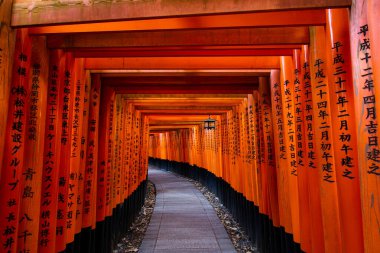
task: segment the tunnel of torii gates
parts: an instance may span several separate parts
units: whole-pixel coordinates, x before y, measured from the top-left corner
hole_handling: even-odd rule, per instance
[[[380,15],[380,0],[279,1],[263,0],[177,1],[46,1],[0,1],[0,162],[0,252],[110,252],[140,210],[145,196],[148,162],[201,181],[220,197],[261,252],[380,252],[380,157],[378,124],[380,87],[380,26],[377,19]],[[216,130],[205,130],[202,122],[210,116],[216,120]]]

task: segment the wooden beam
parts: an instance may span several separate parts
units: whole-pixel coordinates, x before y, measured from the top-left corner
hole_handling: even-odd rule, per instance
[[[116,77],[132,77],[137,76],[142,77],[146,76],[149,77],[153,76],[157,77],[166,76],[174,76],[178,77],[185,76],[222,76],[252,76],[269,76],[271,70],[263,69],[210,69],[204,70],[200,69],[184,70],[179,69],[165,70],[156,70],[152,69],[146,70],[110,70],[105,69],[103,70],[95,70],[89,71],[93,74],[101,74],[101,77],[107,78]]]
[[[128,100],[129,101],[133,100],[134,101],[148,100],[149,99],[154,100],[158,100],[163,98],[163,97],[170,100],[181,100],[183,101],[187,99],[200,99],[213,100],[217,99],[220,100],[239,99],[243,99],[247,97],[246,95],[240,94],[125,94],[121,97]]]
[[[222,28],[243,27],[264,27],[287,26],[304,26],[313,25],[311,26],[325,25],[326,21],[324,9],[314,9],[312,10],[282,11],[268,12],[235,14],[198,16],[170,18],[135,20],[107,22],[66,25],[45,26],[31,27],[29,32],[36,35],[47,34],[72,33],[107,32],[135,31],[150,30],[169,30],[192,29]]]
[[[258,78],[255,76],[224,76],[221,73],[221,76],[149,76],[140,77],[138,76],[132,77],[124,77],[102,78],[102,85],[114,87],[115,91],[120,94],[200,94],[198,93],[207,94],[248,94],[253,92],[253,90],[257,89],[258,83]]]
[[[223,94],[232,94],[230,93],[239,94],[250,94],[258,88],[258,84],[254,81],[250,84],[243,84],[235,83],[231,82],[230,84],[194,84],[190,82],[186,85],[170,85],[164,83],[156,85],[129,85],[125,86],[121,85],[114,87],[116,93],[121,94],[197,94],[201,93],[206,94],[216,94],[214,93]]]
[[[293,52],[293,49],[216,49],[206,50],[200,49],[178,50],[147,50],[123,49],[111,50],[102,48],[90,49],[85,49],[73,49],[74,57],[79,58],[98,58],[121,57],[174,57],[197,56],[292,56]]]
[[[48,37],[48,47],[51,48],[117,48],[140,47],[186,46],[221,46],[230,45],[234,46],[239,45],[264,45],[305,44],[309,44],[309,33],[308,27],[286,27],[264,28],[239,28],[217,29],[187,30],[165,31],[150,31],[106,33],[73,34],[67,35],[53,35]]]
[[[134,70],[141,69],[145,70],[150,69],[158,70],[159,69],[179,69],[183,70],[198,69],[271,69],[275,69],[279,68],[279,57],[273,56],[230,56],[228,57],[155,57],[153,58],[145,57],[115,58],[88,58],[85,62],[85,68],[92,70],[100,70],[104,69],[111,70],[111,69],[118,70],[130,69]]]
[[[255,0],[192,0],[170,1],[153,0],[149,1],[127,1],[115,2],[111,1],[89,4],[85,4],[84,1],[66,1],[58,0],[46,1],[38,0],[33,2],[33,6],[30,2],[16,0],[13,8],[12,23],[13,26],[21,26],[49,24],[82,23],[118,20],[145,19],[197,15],[209,15],[235,13],[272,11],[306,9],[348,7],[351,5],[351,0],[321,0],[317,1],[303,0],[263,0],[259,1]]]

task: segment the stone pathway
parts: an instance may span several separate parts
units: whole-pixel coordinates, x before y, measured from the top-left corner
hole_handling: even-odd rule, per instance
[[[152,217],[139,251],[148,253],[161,253],[179,252],[183,253],[190,252],[236,252],[224,227],[215,212],[213,208],[198,189],[194,185],[183,178],[179,177],[172,173],[159,170],[152,166],[149,169],[149,179],[156,185],[156,203]]]

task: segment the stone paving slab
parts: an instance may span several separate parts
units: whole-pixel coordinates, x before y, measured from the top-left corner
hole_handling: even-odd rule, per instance
[[[162,171],[153,166],[149,167],[149,179],[155,184],[157,193],[156,199],[156,203],[152,217],[139,251],[149,253],[158,253],[162,252],[169,253],[188,252],[209,253],[220,252],[231,253],[236,252],[227,233],[212,207],[203,195],[194,185],[183,178],[169,172]]]

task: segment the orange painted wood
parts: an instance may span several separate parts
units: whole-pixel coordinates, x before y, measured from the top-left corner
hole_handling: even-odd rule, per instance
[[[326,27],[327,60],[328,68],[329,86],[331,106],[331,114],[332,122],[336,122],[332,128],[333,131],[334,151],[336,163],[336,175],[338,191],[342,242],[342,248],[343,252],[364,252],[361,206],[353,203],[360,203],[359,171],[358,166],[357,143],[356,127],[355,116],[355,109],[354,98],[355,94],[352,77],[351,66],[349,28],[349,9],[330,9],[326,11],[328,23]],[[354,221],[351,217],[355,217]]]
[[[295,129],[295,134],[297,153],[296,152],[297,164],[298,190],[299,202],[300,239],[301,248],[306,252],[311,252],[310,220],[309,195],[309,186],[307,170],[308,168],[308,164],[304,162],[307,157],[306,146],[306,138],[304,126],[304,112],[303,103],[304,99],[303,82],[303,77],[301,71],[300,50],[294,50],[293,57],[293,63],[292,68],[294,72],[294,89],[294,107]]]
[[[292,232],[294,241],[299,243],[300,241],[299,207],[298,184],[298,177],[297,150],[296,135],[294,101],[295,94],[294,93],[294,80],[292,68],[292,57],[281,57],[281,64],[280,89],[282,96],[282,101],[285,143],[287,159],[287,170],[288,186],[284,185],[284,187],[289,187],[289,195],[292,223]]]
[[[254,102],[256,105],[256,133],[255,133],[257,140],[257,159],[258,163],[257,172],[257,183],[259,203],[259,211],[267,216],[269,214],[268,210],[269,208],[267,188],[267,179],[265,155],[264,138],[263,131],[264,133],[263,120],[262,116],[263,114],[263,109],[261,106],[261,95],[258,90],[253,92]]]
[[[318,161],[316,155],[315,127],[313,111],[312,95],[310,70],[309,53],[309,49],[306,44],[302,49],[300,57],[301,76],[303,85],[302,88],[302,103],[304,131],[305,137],[304,136],[305,144],[305,159],[308,187],[307,194],[308,192],[309,209],[310,235],[311,239],[310,252],[324,252],[324,239],[322,215],[321,204],[320,186]],[[307,224],[302,223],[302,216],[301,217],[301,243],[302,243],[303,233],[307,233]],[[307,249],[303,247],[305,244],[301,244],[302,249]],[[305,213],[301,211],[301,215]],[[305,214],[305,215],[307,219],[307,214]]]
[[[0,29],[0,122],[3,122],[0,125],[0,160],[3,161],[4,150],[6,131],[7,119],[8,113],[9,101],[11,86],[11,82],[15,41],[15,30],[11,29],[10,26],[11,19],[12,1],[3,1],[0,4],[0,20],[1,24]],[[1,177],[3,163],[0,162],[0,177]]]
[[[243,146],[242,155],[243,163],[244,163],[242,168],[243,170],[243,175],[242,180],[244,184],[244,194],[245,198],[251,201],[252,201],[252,184],[250,175],[251,175],[250,167],[251,161],[250,157],[251,147],[248,142],[249,138],[249,127],[248,120],[249,122],[248,115],[249,111],[248,110],[248,100],[247,98],[243,100],[242,105],[241,115],[242,119],[242,124],[241,133],[243,137],[243,141],[242,142]],[[220,125],[218,126],[217,124],[215,131],[220,131]],[[218,140],[218,136],[215,136],[216,140],[217,142]]]
[[[78,215],[76,215],[77,219],[76,220],[76,226],[75,233],[77,234],[81,232],[82,228],[85,228],[83,223],[84,211],[84,201],[85,203],[84,189],[86,181],[86,173],[87,151],[88,137],[88,133],[90,102],[90,94],[91,86],[90,71],[83,71],[82,75],[83,103],[83,109],[82,130],[80,144],[81,144],[80,155],[80,160],[78,182],[78,186],[77,211]]]
[[[280,87],[280,70],[271,70],[270,81],[271,88],[272,112],[272,117],[275,127],[273,128],[274,140],[275,155],[276,161],[276,172],[277,176],[279,209],[279,215],[280,223],[285,229],[286,233],[292,233],[292,224],[290,204],[289,197],[289,192],[287,172],[287,156],[285,142],[285,130],[283,116],[283,109],[282,100],[283,98]]]
[[[376,95],[379,94],[379,89],[377,84],[378,66],[373,65],[376,61],[374,53],[377,51],[376,38],[376,33],[374,39],[370,36],[376,31],[376,27],[373,27],[373,15],[378,11],[368,4],[373,2],[358,0],[353,2],[350,17],[351,55],[354,91],[355,111],[357,137],[358,167],[360,182],[362,216],[363,220],[364,252],[376,252],[380,250],[380,234],[378,228],[378,218],[380,214],[379,200],[380,162],[378,157],[379,151],[379,147],[377,142],[379,135],[377,125],[379,121],[377,120],[379,106],[376,100]],[[375,48],[375,52],[371,51]]]
[[[63,79],[65,72],[65,53],[61,50],[50,50],[48,86],[45,134],[44,150],[43,153],[44,163],[42,170],[41,195],[38,248],[38,252],[55,252],[56,238],[56,234],[62,231],[56,229],[57,219],[62,217],[56,215],[58,207],[59,177],[61,141],[63,102],[64,95],[62,86],[64,86]],[[64,215],[64,213],[59,213],[59,215]]]
[[[368,23],[371,48],[370,53],[373,54],[372,58],[373,76],[373,80],[375,84],[380,84],[380,45],[379,47],[380,39],[380,33],[378,23],[378,18],[380,14],[380,5],[379,1],[369,0],[367,2],[367,17]],[[371,199],[373,195],[374,196],[379,196],[380,191],[379,182],[379,174],[377,174],[377,178],[375,180],[372,176],[372,179],[367,181],[368,177],[364,176],[363,181],[362,188],[365,188],[365,180],[368,184],[368,193],[372,192]],[[375,244],[373,245],[373,249],[376,253],[376,251],[380,250],[380,245],[375,243],[380,240],[380,232],[376,233],[376,227],[371,222],[372,226],[368,235],[366,232],[364,235],[365,237],[370,236]],[[379,203],[380,201],[379,197],[371,203],[366,201],[365,207],[363,209],[367,209],[367,204],[369,203],[374,204],[370,207],[373,207],[371,211],[365,211],[372,213],[368,216],[379,217],[380,211],[379,204],[375,208],[376,203]],[[380,110],[380,104],[376,102],[376,109],[378,113]],[[380,89],[375,90],[377,96],[380,96]],[[364,196],[362,194],[362,199]],[[364,197],[368,198],[368,196]]]
[[[94,70],[115,69],[119,69],[134,70],[139,69],[143,70],[150,69],[178,69],[180,65],[182,69],[188,70],[193,69],[256,69],[261,68],[265,69],[270,68],[279,68],[279,60],[277,56],[267,57],[263,56],[229,57],[188,57],[184,58],[172,57],[157,57],[153,58],[145,57],[113,58],[86,58],[85,68]]]
[[[333,123],[331,120],[331,107],[336,105],[331,104],[329,93],[330,93],[328,86],[329,84],[326,59],[325,29],[322,27],[311,27],[310,64],[311,83],[312,87],[313,113],[315,129],[317,153],[316,155],[319,167],[319,176],[321,193],[322,213],[324,233],[325,249],[326,252],[341,252],[342,248],[340,223],[338,198],[337,194],[336,171],[336,163],[334,157],[334,147],[332,131]],[[329,225],[334,223],[334,226]]]
[[[256,104],[254,100],[253,94],[248,94],[248,98],[249,120],[249,135],[251,139],[251,152],[250,154],[251,166],[249,169],[251,174],[252,190],[251,188],[252,194],[252,200],[257,207],[259,206],[259,201],[258,194],[257,173],[258,163],[257,158],[258,154],[258,148],[256,131],[257,127],[256,118]]]
[[[49,59],[48,52],[45,46],[45,38],[34,38],[31,40],[32,46],[32,50],[30,60],[30,70],[27,82],[29,92],[28,97],[25,102],[27,106],[27,112],[25,115],[27,119],[26,124],[24,165],[20,182],[21,186],[20,220],[18,229],[19,233],[17,245],[18,251],[27,252],[37,252],[38,246],[40,211],[41,194],[42,170],[44,157],[43,155],[44,149],[45,131],[46,115],[49,63]]]
[[[71,225],[68,221],[67,209],[69,201],[68,201],[70,170],[71,140],[73,120],[73,111],[75,96],[74,69],[74,59],[71,53],[66,53],[65,66],[63,75],[59,76],[60,80],[63,84],[60,88],[63,95],[61,98],[63,102],[61,102],[62,108],[62,114],[60,115],[62,122],[62,126],[60,157],[58,192],[57,228],[56,243],[56,251],[61,251],[65,249],[67,242],[68,235],[67,231],[67,227]]]
[[[99,117],[101,89],[100,76],[98,75],[92,75],[90,81],[91,81],[89,99],[88,125],[87,140],[86,162],[85,165],[84,193],[83,206],[83,228],[92,227],[93,229],[96,222],[96,196],[97,184],[96,180],[98,171],[98,165],[99,135]]]
[[[19,212],[21,204],[21,197],[23,193],[21,182],[24,165],[25,145],[27,129],[26,128],[28,97],[30,93],[28,84],[31,58],[31,42],[26,29],[16,31],[15,52],[13,58],[12,83],[11,82],[8,112],[6,128],[6,133],[4,151],[3,162],[0,181],[0,216],[3,220],[0,224],[0,239],[3,252],[17,252],[17,243],[19,232],[18,227],[21,216]]]
[[[263,146],[264,150],[264,160],[266,165],[264,178],[266,177],[267,185],[267,190],[268,212],[274,226],[279,227],[280,225],[278,195],[277,183],[276,164],[274,141],[271,102],[270,86],[268,77],[259,77],[259,89],[260,99],[259,104],[262,109],[263,134],[264,140]]]
[[[60,5],[53,1],[42,5],[40,1],[37,1],[35,6],[37,10],[29,11],[25,5],[15,5],[12,17],[12,24],[16,26],[39,25],[46,24],[85,23],[104,21],[129,20],[138,20],[164,18],[175,17],[201,15],[211,15],[235,13],[275,11],[309,9],[320,9],[328,7],[349,7],[352,1],[344,0],[336,0],[313,2],[302,0],[283,1],[275,2],[267,0],[258,2],[254,0],[218,1],[196,2],[189,0],[181,1],[180,5],[175,2],[163,2],[155,0],[148,2],[126,2],[108,3],[96,2],[90,5],[84,3],[74,4]],[[291,18],[284,18],[286,22]],[[25,15],[26,11],[30,14]]]
[[[99,121],[99,137],[98,162],[97,185],[97,200],[96,221],[103,221],[106,216],[109,203],[109,164],[110,162],[108,156],[109,145],[109,129],[112,122],[113,106],[113,102],[115,94],[113,90],[109,88],[102,87],[101,92],[100,102],[103,106],[100,107],[99,118],[104,120]]]
[[[136,31],[149,30],[167,30],[196,29],[234,27],[259,27],[282,26],[323,25],[325,24],[325,18],[323,10],[306,10],[267,12],[218,15],[198,16],[171,18],[163,18],[139,20],[119,21],[84,24],[61,25],[53,26],[40,26],[30,28],[30,34],[48,34],[71,33],[106,32]]]
[[[89,33],[59,35],[49,37],[48,48],[63,48],[67,49],[76,48],[117,48],[140,47],[162,47],[185,46],[226,46],[230,45],[234,46],[257,45],[274,45],[305,44],[309,43],[309,36],[307,26],[298,26],[294,27],[247,27],[239,28],[217,29],[162,30],[146,31],[110,32],[105,37],[103,33]]]
[[[71,131],[71,141],[69,157],[70,161],[70,168],[68,181],[67,216],[66,225],[67,223],[67,229],[66,244],[73,242],[76,231],[77,221],[78,217],[81,216],[81,207],[79,204],[83,201],[78,193],[80,181],[83,182],[83,174],[80,170],[80,164],[81,160],[80,158],[81,144],[83,120],[84,98],[85,91],[84,88],[83,59],[75,59],[73,73],[73,77],[72,81],[74,85],[74,89],[72,91],[73,99],[72,118],[73,116]],[[79,229],[81,228],[81,224],[78,223]]]

